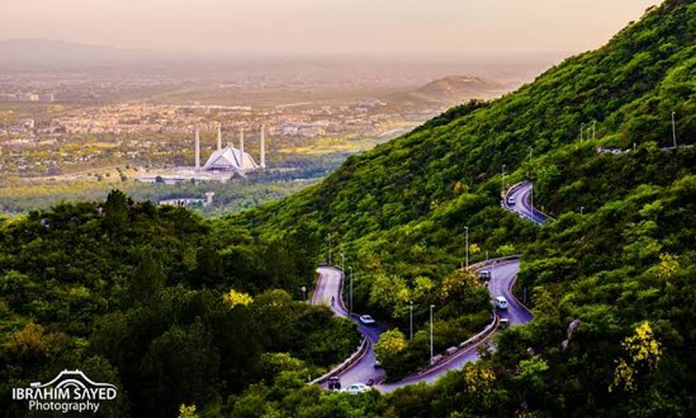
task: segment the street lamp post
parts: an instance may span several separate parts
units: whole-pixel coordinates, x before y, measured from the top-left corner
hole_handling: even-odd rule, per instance
[[[466,233],[466,268],[468,271],[469,267],[469,227],[467,226],[465,227]]]
[[[303,301],[306,302],[306,293],[307,289],[306,286],[302,286],[301,289],[303,293]]]
[[[580,209],[580,214],[583,215],[584,210],[584,206],[581,206]]]
[[[349,316],[352,315],[353,309],[353,270],[352,266],[348,266],[349,274]]]
[[[532,185],[530,189],[530,202],[532,213],[533,215],[534,213],[534,202],[533,197],[534,199],[533,186],[533,182]],[[530,147],[530,151],[529,158],[530,163],[531,163],[533,156],[533,147]]]
[[[436,305],[430,305],[430,363],[432,364],[433,359],[434,355],[433,331],[433,310],[435,306]]]
[[[412,340],[413,338],[413,301],[410,301],[410,328],[409,339]]]
[[[341,248],[341,252],[342,258],[341,269],[343,273],[345,270],[345,251],[342,244]]]
[[[502,166],[502,188],[503,196],[504,198],[506,188],[505,181],[506,174],[505,173],[506,166],[504,163]]]
[[[592,139],[595,140],[596,138],[596,120],[593,121],[592,130]]]
[[[675,117],[676,113],[674,112],[672,112],[672,122],[673,140],[674,147],[676,150],[677,146],[676,129],[676,124]]]

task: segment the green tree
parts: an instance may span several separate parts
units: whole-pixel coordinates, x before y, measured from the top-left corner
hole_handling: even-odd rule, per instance
[[[108,230],[113,232],[124,229],[127,227],[129,216],[129,207],[132,203],[126,195],[119,190],[113,190],[108,196],[103,208],[104,216],[104,224]]]
[[[209,332],[200,321],[186,327],[174,326],[151,343],[142,363],[144,394],[145,413],[151,416],[166,417],[173,415],[182,403],[204,404],[215,396],[219,389],[218,373],[220,361],[220,356],[214,345]]]

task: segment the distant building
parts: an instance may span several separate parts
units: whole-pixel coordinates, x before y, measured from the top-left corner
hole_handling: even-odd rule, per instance
[[[19,101],[26,102],[40,102],[40,95],[32,92],[27,92],[29,93],[21,93],[19,96]]]
[[[206,199],[205,206],[211,206],[213,203],[213,198],[215,194],[214,192],[210,191],[209,191],[205,193]]]
[[[211,191],[205,192],[205,198],[197,198],[187,197],[171,199],[167,199],[159,201],[159,205],[167,205],[184,207],[195,206],[210,207],[213,203],[213,197],[215,193]]]
[[[55,93],[48,93],[40,94],[32,92],[20,92],[15,94],[7,93],[0,93],[0,102],[44,102],[51,103],[55,101]]]
[[[247,171],[252,171],[265,168],[265,136],[263,127],[261,128],[260,145],[259,143],[261,164],[258,164],[250,154],[245,152],[244,143],[244,131],[240,130],[239,148],[237,148],[231,143],[222,148],[222,129],[218,124],[217,148],[202,167],[200,163],[200,136],[197,128],[195,139],[195,156],[196,160],[195,165],[196,169],[208,172],[234,172],[243,173]]]
[[[19,122],[19,127],[23,129],[35,129],[36,125],[34,119],[21,119]]]
[[[55,100],[55,94],[53,93],[47,93],[39,95],[39,101],[42,102],[49,103],[53,103]]]
[[[175,199],[167,199],[159,201],[159,205],[165,205],[185,207],[196,205],[205,206],[205,199],[195,198],[179,198]]]
[[[608,148],[596,147],[596,152],[599,154],[621,154],[625,152],[628,152],[629,150],[624,151],[620,149],[612,148]]]

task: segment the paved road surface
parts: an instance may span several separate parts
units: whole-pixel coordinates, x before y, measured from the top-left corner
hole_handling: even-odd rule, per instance
[[[532,314],[513,297],[510,288],[519,269],[520,260],[512,260],[481,269],[491,271],[492,276],[488,286],[492,297],[503,296],[510,302],[508,310],[499,312],[500,318],[508,318],[511,325],[528,323],[532,318]],[[379,385],[379,389],[387,393],[410,384],[422,382],[432,383],[440,378],[450,371],[461,369],[467,363],[478,360],[478,347],[489,342],[488,338],[481,342],[444,359],[433,368],[419,375],[412,375],[399,382]]]
[[[360,333],[367,337],[370,342],[370,345],[366,354],[348,369],[338,375],[345,386],[351,383],[363,383],[370,379],[378,380],[384,378],[384,371],[374,367],[375,358],[373,348],[380,336],[387,329],[383,325],[377,324],[370,326],[366,326],[359,322],[357,315],[353,315],[349,318],[357,323]],[[329,267],[322,267],[318,269],[320,275],[311,302],[313,304],[325,304],[331,307],[335,315],[342,317],[349,317],[348,310],[343,304],[341,296],[342,282],[342,272],[337,269]],[[331,299],[333,295],[335,303],[331,306]]]
[[[510,292],[510,287],[519,269],[519,260],[512,260],[484,268],[491,271],[492,276],[488,286],[492,297],[503,296],[509,301],[509,307],[507,312],[501,312],[500,317],[509,319],[511,325],[528,323],[532,318],[532,314],[517,301]],[[351,319],[357,322],[361,333],[367,337],[371,344],[366,354],[349,368],[338,375],[344,386],[354,383],[364,383],[371,379],[380,383],[384,378],[384,370],[374,367],[374,355],[373,346],[379,339],[380,334],[387,329],[381,325],[366,326],[358,322],[355,314]],[[459,370],[467,363],[478,359],[477,348],[482,344],[488,344],[488,338],[475,345],[446,358],[430,370],[418,375],[412,375],[399,382],[377,385],[378,389],[388,392],[409,384],[421,382],[433,382],[451,370]],[[348,312],[340,301],[341,297],[342,277],[340,270],[328,267],[321,267],[318,271],[320,275],[311,302],[313,304],[323,303],[330,306],[332,295],[335,299],[335,303],[332,309],[337,316],[348,317]]]
[[[525,218],[530,220],[541,226],[543,224],[549,219],[546,215],[540,212],[532,206],[531,200],[532,192],[532,184],[528,182],[524,182],[519,186],[512,189],[506,194],[506,199],[502,202],[502,206],[506,209],[514,212]],[[510,198],[514,198],[515,203],[510,203]]]
[[[374,367],[374,354],[373,347],[387,327],[380,325],[366,326],[359,322],[356,314],[350,316],[341,299],[343,275],[340,270],[329,267],[322,267],[318,269],[320,275],[311,300],[312,304],[325,304],[331,307],[336,316],[348,317],[357,323],[360,331],[370,342],[367,353],[347,369],[338,375],[344,386],[354,383],[364,383],[371,379],[380,383],[384,377],[384,371]],[[511,288],[519,268],[519,260],[511,260],[483,268],[491,271],[492,277],[488,285],[492,299],[498,296],[504,296],[509,304],[507,311],[499,312],[500,318],[508,318],[510,325],[524,324],[532,320],[532,314],[511,294]],[[451,370],[459,370],[467,363],[478,359],[477,347],[489,343],[491,339],[487,338],[480,342],[443,359],[440,363],[420,374],[410,376],[399,382],[387,384],[378,384],[376,388],[388,392],[409,384],[424,382],[432,383]],[[540,225],[546,222],[549,218],[534,208],[531,201],[533,185],[527,181],[508,191],[502,205],[506,209],[514,212]],[[510,198],[514,198],[514,203],[510,203]],[[335,302],[332,307],[332,296]]]

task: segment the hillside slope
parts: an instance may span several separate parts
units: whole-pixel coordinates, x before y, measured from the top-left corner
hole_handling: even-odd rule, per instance
[[[489,198],[495,199],[504,165],[508,174],[522,167],[528,159],[531,146],[536,157],[578,141],[582,123],[588,126],[596,120],[596,137],[625,148],[653,141],[659,146],[669,146],[671,142],[670,114],[673,110],[680,116],[676,134],[687,142],[692,141],[696,125],[693,96],[696,47],[696,8],[692,1],[670,1],[622,31],[606,47],[567,60],[515,92],[490,103],[471,103],[452,109],[410,133],[362,155],[351,158],[322,184],[283,201],[246,214],[241,218],[254,224],[275,227],[290,227],[299,221],[316,222],[325,232],[330,229],[348,240],[437,215],[438,208],[461,197],[464,190],[487,188]]]
[[[688,416],[694,413],[696,380],[691,372],[696,358],[689,348],[696,343],[696,335],[691,328],[696,256],[692,248],[696,238],[696,149],[689,147],[696,139],[696,0],[669,0],[617,34],[605,47],[566,60],[515,92],[489,103],[473,102],[454,108],[406,135],[349,160],[323,183],[285,200],[229,219],[266,236],[300,227],[346,249],[348,263],[356,268],[356,311],[372,311],[407,330],[403,306],[415,298],[416,322],[424,328],[430,300],[417,298],[425,278],[440,286],[447,284],[447,275],[464,260],[468,225],[471,260],[523,251],[526,255],[518,286],[535,310],[535,321],[527,327],[508,331],[500,338],[498,355],[478,367],[491,367],[497,381],[489,395],[477,397],[472,392],[454,400],[444,395],[472,383],[458,376],[436,388],[394,395],[399,416],[427,416],[411,405],[441,405],[431,416],[445,416],[455,410],[462,416],[507,416],[528,411],[536,416]],[[499,209],[500,189],[524,178],[536,183],[535,201],[560,219],[540,229]],[[680,148],[672,150],[672,111]],[[574,333],[566,331],[575,318],[581,324]],[[621,153],[600,153],[598,147],[620,149]]]

